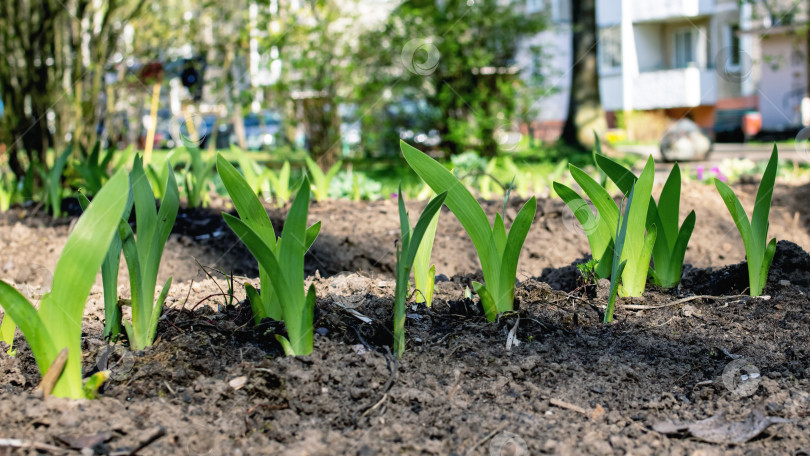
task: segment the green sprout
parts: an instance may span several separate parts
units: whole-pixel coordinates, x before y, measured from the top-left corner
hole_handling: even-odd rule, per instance
[[[189,153],[190,159],[189,167],[185,169],[184,181],[188,207],[192,208],[201,207],[207,204],[209,196],[209,186],[212,182],[216,157],[212,157],[209,161],[203,158],[203,153],[197,144],[190,144],[180,149],[184,149]]]
[[[619,288],[619,284],[622,279],[623,272],[627,263],[626,259],[622,259],[627,230],[627,225],[630,218],[630,211],[635,185],[633,184],[625,206],[625,210],[623,214],[620,212],[619,220],[617,221],[615,246],[613,250],[613,256],[611,264],[611,276],[609,294],[609,299],[603,319],[603,323],[612,323],[615,304]]]
[[[269,180],[269,176],[272,171],[268,168],[264,167],[255,160],[249,156],[247,152],[235,145],[231,145],[231,151],[239,164],[239,168],[247,184],[255,194],[263,196],[264,200],[269,202],[271,198],[271,193]]]
[[[767,282],[768,273],[776,250],[776,239],[772,238],[768,243],[769,214],[778,164],[778,153],[775,144],[773,150],[757,192],[755,206],[750,220],[735,193],[724,183],[715,178],[715,185],[731,215],[742,238],[746,254],[749,276],[750,296],[761,296]]]
[[[315,161],[308,157],[306,157],[306,163],[310,176],[312,177],[313,191],[316,201],[320,202],[325,200],[328,196],[328,193],[331,181],[340,169],[342,162],[340,161],[336,162],[325,174]]]
[[[115,151],[113,148],[108,148],[102,157],[101,150],[101,142],[96,142],[90,153],[85,159],[75,162],[73,165],[76,171],[84,182],[84,188],[88,193],[92,195],[98,192],[101,187],[109,178],[108,168],[113,158]]]
[[[501,214],[496,214],[494,224],[490,225],[488,218],[476,199],[453,174],[440,164],[425,154],[402,141],[401,148],[406,160],[414,171],[437,193],[447,192],[445,203],[458,219],[470,237],[477,251],[482,268],[485,284],[473,282],[473,286],[479,296],[488,321],[494,321],[500,313],[513,310],[517,265],[521,249],[532,224],[536,210],[536,201],[534,196],[526,202],[517,215],[508,234]]]
[[[67,359],[61,374],[53,372],[58,377],[51,394],[59,397],[80,398],[91,396],[92,391],[86,391],[83,386],[81,349],[82,317],[91,288],[107,252],[107,247],[115,234],[127,203],[128,181],[126,172],[121,169],[100,190],[88,208],[78,220],[66,243],[55,269],[51,291],[43,296],[38,310],[21,294],[10,285],[0,281],[0,305],[19,327],[31,348],[41,375],[45,376],[61,352],[67,349]],[[96,373],[103,378],[107,372]]]
[[[169,168],[158,164],[148,163],[150,164],[145,164],[145,171],[152,187],[155,199],[161,199],[164,197],[166,190],[166,184],[168,181]],[[179,155],[178,151],[182,149],[174,149],[167,154],[166,159],[172,171]]]
[[[436,232],[440,215],[440,211],[436,211],[426,228],[423,239],[417,250],[413,263],[414,287],[418,291],[414,299],[418,303],[425,303],[429,308],[432,304],[435,281],[435,274],[436,270],[435,265],[431,265],[431,256]],[[400,188],[399,200],[403,200],[403,195]]]
[[[113,236],[113,238],[101,266],[105,320],[103,335],[104,339],[114,341],[118,339],[122,326],[122,313],[118,298],[118,279],[120,259],[122,247],[122,243],[120,235]],[[122,222],[128,221],[133,203],[132,192],[129,192],[128,201],[122,218]],[[91,201],[82,193],[78,193],[78,199],[83,211],[86,211]]]
[[[223,212],[224,220],[251,252],[265,272],[273,288],[267,289],[263,283],[262,296],[277,304],[278,308],[270,308],[271,318],[284,321],[288,338],[276,335],[286,354],[292,356],[311,354],[313,347],[313,325],[315,298],[315,289],[313,285],[304,293],[304,255],[320,231],[320,221],[308,229],[306,225],[310,195],[309,181],[305,178],[299,189],[289,211],[280,238],[276,239],[268,218],[266,213],[255,195],[235,168],[219,155],[217,165],[220,175],[237,207],[242,205],[244,209],[240,211],[241,219]],[[257,309],[253,299],[259,299],[258,292],[250,296],[252,308]],[[278,298],[273,301],[273,293]]]
[[[14,350],[13,345],[15,333],[17,327],[10,315],[6,313],[3,317],[0,323],[0,340],[8,345],[7,353],[11,356],[15,356],[16,351]]]
[[[438,195],[432,199],[424,209],[412,232],[409,218],[405,208],[400,184],[398,201],[401,230],[401,243],[397,247],[396,285],[395,292],[394,317],[394,353],[399,359],[405,351],[405,338],[404,331],[406,302],[409,288],[409,281],[410,273],[419,249],[425,244],[433,240],[427,238],[426,233],[438,214],[447,195],[446,192]]]
[[[13,201],[17,195],[18,181],[14,174],[10,172],[2,172],[0,175],[0,212],[5,212],[9,210]]]
[[[130,178],[137,228],[137,236],[127,221],[121,218],[118,230],[121,242],[121,247],[129,272],[131,295],[132,320],[123,322],[132,349],[140,350],[153,344],[159,318],[172,281],[171,276],[165,283],[156,300],[154,296],[159,268],[164,248],[176,219],[179,207],[179,192],[171,166],[167,162],[168,174],[165,194],[157,211],[152,189],[144,171],[141,156],[136,156]],[[119,315],[106,307],[113,304],[105,297],[105,314],[112,314],[114,319]],[[111,252],[109,268],[115,263],[116,253]],[[113,244],[111,249],[117,246]]]
[[[62,176],[69,157],[72,152],[72,145],[69,145],[56,159],[54,164],[48,172],[46,177],[47,189],[47,195],[46,206],[50,208],[54,219],[61,217],[61,205],[63,197],[63,193]]]
[[[217,158],[217,170],[230,197],[242,221],[275,255],[279,254],[280,239],[276,237],[273,226],[268,215],[261,202],[240,173],[220,154]],[[260,277],[260,292],[249,284],[245,285],[246,293],[251,304],[255,325],[265,318],[281,321],[284,317],[280,296],[274,292],[274,283],[271,279],[271,272],[263,266],[262,262],[258,260]],[[306,245],[305,251],[309,249],[319,234],[321,223],[317,222],[306,230]]]
[[[620,215],[619,208],[606,189],[577,166],[568,165],[572,176],[597,209],[597,215],[593,214],[588,203],[574,190],[558,182],[554,182],[554,190],[564,200],[586,232],[593,256],[597,261],[596,273],[601,278],[612,277],[615,237]],[[654,161],[650,158],[635,185],[636,203],[630,206],[628,216],[629,221],[626,233],[627,243],[621,254],[622,261],[627,260],[621,279],[622,287],[620,291],[623,296],[641,296],[646,286],[650,260],[657,233],[656,224],[646,224],[654,177]]]
[[[690,212],[678,230],[681,186],[681,173],[677,162],[673,167],[662,190],[658,203],[652,198],[650,199],[646,222],[648,232],[654,225],[659,227],[652,255],[654,266],[650,271],[654,283],[664,288],[672,288],[678,285],[681,279],[683,263],[687,246],[694,228],[696,216],[694,211]],[[638,178],[630,170],[603,155],[595,154],[595,159],[599,167],[617,186],[626,196]]]
[[[577,263],[576,266],[582,277],[585,284],[591,283],[595,283],[597,276],[595,272],[597,262],[598,261],[592,258],[587,261],[582,263]]]
[[[276,205],[280,207],[285,205],[291,200],[290,179],[290,162],[286,160],[277,174],[268,169],[268,178],[276,199]]]

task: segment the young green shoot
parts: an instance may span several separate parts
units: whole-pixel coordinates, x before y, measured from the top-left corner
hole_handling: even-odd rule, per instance
[[[118,281],[119,267],[122,248],[121,236],[117,235],[113,237],[101,267],[105,318],[105,323],[103,333],[103,338],[107,340],[114,341],[118,339],[122,328],[122,312],[118,298]],[[129,220],[131,210],[133,202],[132,195],[130,191],[125,211],[122,217],[122,222]],[[78,199],[83,211],[87,210],[90,202],[84,194],[78,193]]]
[[[232,164],[219,153],[217,160],[217,170],[230,197],[242,221],[267,247],[277,257],[280,253],[280,239],[276,237],[273,226],[268,215],[261,202],[244,178]],[[259,324],[266,317],[280,322],[284,317],[280,296],[274,292],[274,283],[271,279],[271,273],[257,257],[260,277],[260,292],[247,283],[245,289],[252,308],[255,324]],[[305,252],[309,249],[319,234],[321,225],[319,221],[306,229],[306,239]]]
[[[281,236],[274,248],[266,242],[262,236],[267,236],[251,226],[257,217],[240,213],[241,219],[223,212],[224,220],[234,232],[238,236],[268,274],[273,286],[273,291],[277,296],[288,337],[275,336],[288,356],[309,355],[313,349],[313,324],[315,300],[315,287],[311,285],[305,294],[304,273],[304,256],[316,235],[320,225],[316,223],[317,228],[307,229],[306,225],[310,195],[310,184],[305,178],[294,199],[284,225]],[[236,175],[222,176],[223,182],[242,178],[237,171]],[[218,164],[220,171],[227,170],[226,161],[219,157]],[[245,183],[242,192],[245,188],[255,197]],[[232,193],[231,198],[236,199]]]
[[[313,190],[316,201],[320,202],[325,200],[328,196],[328,193],[331,181],[340,169],[342,162],[340,161],[336,162],[325,174],[315,161],[308,157],[306,157],[306,163],[310,177],[312,178]]]
[[[533,221],[536,210],[536,201],[534,196],[526,202],[517,215],[508,234],[501,214],[496,214],[494,222],[491,226],[483,209],[475,198],[454,175],[443,166],[422,152],[401,141],[401,148],[406,160],[414,171],[437,193],[447,192],[445,203],[454,214],[470,237],[477,251],[482,268],[485,284],[474,282],[473,286],[479,296],[488,321],[494,321],[500,313],[513,310],[517,265],[520,252]]]
[[[0,175],[0,212],[5,212],[9,210],[12,203],[17,195],[18,181],[14,174],[10,172],[2,172]]]
[[[179,193],[177,184],[169,163],[165,164],[169,169],[164,197],[161,201],[159,210],[156,210],[153,191],[145,174],[141,157],[136,156],[130,177],[137,231],[137,236],[125,219],[121,219],[118,230],[121,241],[121,248],[128,268],[130,281],[132,316],[131,321],[123,321],[131,349],[141,350],[153,344],[160,315],[172,281],[171,277],[165,282],[156,300],[155,291],[160,263],[165,245],[176,219],[179,207]],[[113,251],[110,256],[112,262],[115,255]],[[113,313],[105,308],[105,314]]]
[[[275,195],[276,200],[276,204],[279,208],[285,205],[291,200],[290,174],[291,174],[289,161],[285,161],[277,174],[268,168],[268,172],[267,176],[272,187],[273,194]]]
[[[248,153],[235,145],[231,145],[231,152],[235,157],[237,162],[246,182],[253,192],[263,197],[264,201],[269,202],[271,198],[271,194],[269,176],[272,171],[268,168],[262,166],[257,161],[250,157]]]
[[[17,327],[12,318],[8,315],[4,315],[0,324],[0,340],[8,345],[7,354],[13,357],[16,353],[13,346],[14,338]]]
[[[51,210],[54,219],[61,217],[61,206],[63,195],[62,176],[68,159],[72,152],[72,145],[69,145],[56,159],[53,165],[47,175],[47,205]]]
[[[762,178],[756,197],[755,205],[750,221],[743,207],[733,191],[724,183],[715,178],[715,185],[731,215],[742,238],[746,254],[749,276],[750,296],[760,296],[764,290],[767,280],[768,274],[776,249],[776,238],[768,239],[769,222],[768,220],[778,164],[778,153],[775,144],[773,151]]]
[[[652,198],[650,199],[646,222],[648,232],[653,226],[659,227],[652,255],[654,267],[649,271],[654,283],[664,288],[673,288],[680,282],[684,258],[687,246],[694,228],[696,216],[693,210],[687,216],[682,225],[678,229],[680,203],[681,183],[681,172],[677,162],[673,167],[662,190],[658,203]],[[599,167],[617,186],[627,196],[638,178],[630,170],[603,155],[595,154],[595,159]]]
[[[432,300],[434,291],[436,269],[435,265],[431,265],[431,256],[436,232],[440,215],[440,211],[436,211],[426,228],[423,239],[418,248],[413,263],[414,286],[416,290],[415,301],[418,303],[425,303],[429,308],[432,304]],[[400,201],[404,198],[401,190],[398,198]]]
[[[108,169],[114,155],[115,150],[112,148],[108,148],[102,157],[101,150],[101,143],[97,141],[93,147],[90,153],[85,159],[77,161],[73,166],[84,182],[84,190],[93,196],[109,178],[109,174]]]
[[[625,207],[624,213],[620,215],[616,229],[615,246],[613,250],[613,257],[611,265],[611,276],[609,294],[609,301],[605,311],[603,323],[612,323],[615,304],[619,288],[619,284],[622,279],[623,272],[628,261],[622,258],[626,237],[628,220],[630,219],[630,210],[633,197],[634,185],[631,188]]]
[[[591,211],[590,206],[577,192],[558,182],[554,182],[554,190],[566,203],[584,229],[589,241],[593,258],[597,259],[596,273],[601,278],[612,277],[615,237],[620,215],[618,206],[604,187],[575,165],[569,165],[571,175],[597,209],[596,215]],[[622,261],[627,260],[621,279],[622,285],[620,292],[623,296],[640,297],[646,286],[650,260],[657,233],[656,225],[652,224],[648,227],[646,223],[654,176],[654,161],[650,158],[635,186],[635,204],[631,204],[628,215],[629,219],[626,235],[627,241],[621,255]]]
[[[0,307],[16,322],[31,348],[41,375],[45,376],[61,352],[67,349],[67,359],[60,376],[57,371],[51,374],[58,376],[52,392],[53,396],[73,398],[91,397],[99,380],[108,376],[108,372],[101,372],[84,388],[82,380],[82,360],[81,351],[82,317],[89,294],[110,243],[117,230],[127,202],[128,180],[126,172],[121,169],[100,190],[88,208],[78,220],[66,243],[55,269],[50,293],[43,295],[38,310],[21,294],[10,285],[0,281]]]
[[[582,263],[577,263],[576,266],[583,280],[584,284],[595,284],[598,278],[595,272],[597,261],[592,258],[587,261]]]
[[[170,166],[170,167],[165,166],[155,163],[150,163],[145,165],[145,171],[152,187],[155,199],[161,199],[164,197],[166,190],[166,185],[168,181],[168,175],[170,168],[173,170],[177,157],[181,154],[177,153],[182,150],[178,148],[171,151],[167,154],[166,159]]]
[[[202,150],[195,144],[190,144],[184,147],[188,151],[190,158],[190,169],[186,167],[184,181],[188,207],[194,208],[203,206],[208,203],[209,193],[209,186],[212,182],[216,157],[212,157],[208,160],[204,159]]]
[[[442,193],[433,198],[424,209],[417,222],[415,227],[411,230],[410,220],[406,211],[400,184],[398,201],[401,232],[401,240],[397,248],[396,284],[395,291],[394,318],[393,324],[394,332],[394,353],[397,358],[401,357],[405,350],[405,309],[408,296],[410,272],[418,251],[424,243],[432,242],[432,238],[427,240],[426,233],[438,214],[448,193]]]

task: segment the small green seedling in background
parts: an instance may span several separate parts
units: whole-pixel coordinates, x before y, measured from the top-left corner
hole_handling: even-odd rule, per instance
[[[290,175],[291,174],[289,161],[285,161],[281,168],[277,174],[268,169],[268,178],[271,185],[273,193],[276,199],[276,204],[279,208],[285,205],[291,200]]]
[[[153,190],[154,196],[157,199],[161,199],[164,197],[166,190],[166,184],[168,181],[169,168],[168,167],[153,163],[145,164],[145,171]],[[175,152],[180,149],[176,149],[169,152],[166,157],[166,160],[169,164],[172,170],[173,170],[179,155]]]
[[[18,181],[15,175],[10,172],[0,172],[0,212],[5,212],[9,210],[17,195]]]
[[[501,214],[496,214],[494,224],[490,224],[484,211],[478,202],[457,178],[443,166],[422,152],[401,141],[401,148],[406,160],[414,171],[437,193],[448,192],[444,203],[456,216],[470,237],[477,251],[482,268],[485,284],[473,283],[488,320],[493,322],[500,313],[513,310],[517,265],[521,249],[532,224],[536,210],[536,201],[534,197],[528,200],[518,213],[508,234]]]
[[[61,205],[63,197],[63,193],[62,176],[68,159],[72,152],[72,145],[69,145],[64,152],[56,158],[54,164],[48,172],[46,177],[47,189],[47,199],[46,204],[50,209],[54,219],[61,217]]]
[[[179,191],[171,166],[167,162],[168,174],[165,193],[158,210],[156,210],[153,191],[145,174],[141,157],[136,156],[130,176],[131,190],[134,204],[137,232],[137,236],[126,220],[120,219],[118,231],[120,236],[122,249],[129,273],[131,292],[132,320],[123,322],[132,350],[141,350],[153,344],[160,315],[172,281],[171,276],[165,283],[156,300],[154,295],[160,263],[165,245],[176,219],[179,207]],[[105,309],[105,314],[112,313]],[[109,257],[114,257],[114,251]]]
[[[107,252],[109,244],[116,232],[127,202],[128,180],[126,172],[121,169],[100,190],[86,211],[78,220],[66,243],[55,269],[51,291],[43,296],[38,310],[21,294],[11,286],[0,280],[0,305],[19,327],[31,348],[41,375],[45,376],[61,352],[67,349],[67,361],[54,386],[52,394],[59,397],[80,398],[92,396],[92,386],[109,374],[105,371],[98,373],[96,379],[87,382],[91,387],[86,391],[82,383],[81,328],[84,309],[93,283]]]
[[[231,145],[231,152],[235,157],[245,181],[255,194],[262,195],[264,201],[269,202],[272,197],[270,187],[269,176],[272,171],[268,168],[262,166],[255,160],[249,156],[247,152],[235,145]]]
[[[320,202],[325,200],[328,196],[328,193],[331,181],[340,169],[342,162],[340,161],[336,162],[325,174],[315,161],[308,157],[306,157],[306,162],[309,174],[312,179],[313,191],[316,201]]]
[[[184,147],[190,157],[190,168],[186,166],[184,181],[188,207],[192,208],[201,207],[207,204],[209,196],[209,186],[212,182],[216,157],[214,156],[207,160],[203,158],[203,153],[197,144],[190,144]]]
[[[478,182],[479,188],[479,192],[482,198],[487,200],[492,198],[493,190],[493,185],[495,178],[493,177],[497,167],[497,158],[492,158],[488,163]]]
[[[652,256],[654,267],[649,271],[654,283],[664,288],[672,288],[678,285],[681,279],[683,265],[686,249],[695,225],[696,216],[694,211],[690,212],[678,230],[681,186],[681,173],[677,162],[673,167],[662,190],[658,203],[651,197],[646,220],[646,225],[648,232],[654,224],[658,229]],[[629,169],[602,155],[596,154],[595,159],[599,167],[617,186],[627,196],[637,179]]]
[[[582,263],[577,263],[576,266],[581,275],[582,279],[585,284],[589,284],[596,283],[598,278],[595,272],[597,261],[592,258],[587,261]]]
[[[416,294],[414,298],[417,303],[425,303],[429,308],[432,304],[434,290],[436,270],[436,266],[431,264],[431,256],[436,232],[441,211],[437,211],[426,228],[423,239],[418,248],[413,263],[414,286],[416,290]],[[400,200],[404,197],[400,190],[399,198]]]
[[[274,255],[278,256],[280,240],[276,237],[273,226],[267,213],[258,197],[235,167],[219,153],[217,160],[217,170],[230,197],[242,221],[270,250]],[[258,324],[265,318],[281,321],[284,317],[282,305],[278,296],[274,291],[274,286],[269,272],[259,260],[260,286],[260,292],[250,285],[246,284],[246,293],[250,302],[254,318],[254,323]],[[306,229],[306,239],[305,252],[309,249],[317,237],[321,226],[320,221]]]
[[[621,214],[617,223],[615,241],[615,246],[613,250],[613,257],[611,265],[611,276],[609,294],[609,299],[603,319],[603,323],[611,323],[613,319],[613,315],[616,301],[619,289],[619,284],[622,279],[623,272],[627,263],[627,259],[622,259],[627,230],[627,225],[630,218],[630,212],[633,195],[635,185],[632,185],[625,207],[625,212]]]
[[[114,148],[108,148],[102,157],[101,150],[101,142],[96,142],[90,153],[85,159],[77,161],[73,164],[76,171],[84,182],[83,186],[85,191],[91,195],[96,194],[104,183],[108,180],[110,175],[108,170],[115,152]]]
[[[597,216],[593,214],[588,203],[577,193],[565,185],[555,182],[553,187],[557,193],[567,204],[585,230],[591,249],[593,258],[597,259],[597,275],[601,278],[612,277],[615,235],[620,213],[617,205],[605,188],[578,167],[569,165],[572,176],[597,209]],[[621,292],[623,296],[639,297],[645,289],[653,247],[657,234],[656,224],[652,224],[648,227],[646,223],[654,177],[654,163],[651,156],[635,186],[635,202],[629,209],[629,222],[626,234],[627,242],[622,254],[622,260],[628,260],[623,272]]]
[[[739,200],[731,189],[719,179],[715,179],[715,185],[731,215],[742,238],[746,254],[749,276],[750,296],[761,296],[767,282],[768,273],[776,250],[776,239],[772,238],[768,243],[769,214],[778,165],[778,153],[775,144],[773,151],[762,178],[756,197],[754,209],[750,222]]]
[[[290,356],[308,355],[313,352],[313,327],[314,309],[316,297],[313,284],[305,294],[304,273],[304,257],[309,245],[312,228],[307,229],[306,225],[310,194],[310,182],[305,178],[294,199],[285,222],[282,233],[275,248],[264,241],[263,237],[268,235],[259,232],[250,226],[252,216],[243,216],[243,220],[226,213],[223,216],[227,224],[242,241],[269,275],[273,286],[273,291],[278,297],[288,337],[276,335],[286,354]],[[235,176],[222,176],[223,182],[242,177],[237,172]],[[224,165],[224,160],[220,158],[217,165]],[[219,170],[226,170],[227,166],[221,166]]]
[[[397,248],[396,282],[393,326],[394,330],[394,353],[397,358],[401,357],[405,350],[405,308],[408,295],[410,274],[414,261],[421,246],[428,242],[432,242],[432,238],[428,240],[426,233],[438,214],[448,193],[442,193],[433,198],[424,209],[417,222],[415,228],[411,232],[410,220],[406,211],[400,184],[398,201],[401,231],[401,241]]]

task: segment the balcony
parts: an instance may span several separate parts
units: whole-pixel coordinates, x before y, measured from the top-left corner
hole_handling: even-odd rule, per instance
[[[632,22],[655,22],[686,17],[694,17],[708,15],[714,12],[715,0],[633,0]]]
[[[692,107],[715,103],[717,99],[717,76],[713,69],[687,68],[641,72],[634,80],[633,108],[641,110],[686,107]]]
[[[644,71],[633,77],[630,86],[632,92],[629,98],[632,104],[631,109],[638,110],[647,110],[677,108],[687,108],[705,105],[713,105],[717,102],[718,77],[713,69],[702,69],[695,67],[687,68]],[[624,96],[623,77],[621,73],[600,76],[600,93],[603,106],[606,111],[624,110]]]

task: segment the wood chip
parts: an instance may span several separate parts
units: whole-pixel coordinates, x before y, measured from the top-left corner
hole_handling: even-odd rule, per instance
[[[590,415],[591,420],[596,420],[603,416],[606,413],[604,409],[600,404],[596,404],[596,405],[589,415]]]
[[[62,454],[66,451],[62,448],[42,443],[30,442],[19,439],[0,439],[0,449],[33,449],[37,451],[56,453]]]
[[[248,379],[247,376],[239,376],[229,381],[229,386],[235,390],[238,390],[242,388],[246,385]]]
[[[549,403],[557,407],[569,410],[588,416],[591,415],[586,410],[578,406],[564,401],[556,398],[549,399]]]
[[[44,398],[50,395],[55,385],[64,368],[68,358],[68,349],[64,348],[56,357],[47,371],[36,390],[36,391],[40,391]]]
[[[742,421],[738,422],[728,421],[725,416],[725,410],[711,417],[703,420],[688,422],[678,422],[666,421],[658,422],[652,425],[653,430],[665,434],[677,434],[685,431],[697,438],[710,443],[721,444],[739,444],[747,442],[757,436],[772,424],[793,422],[790,420],[767,416],[760,410],[754,410]]]

